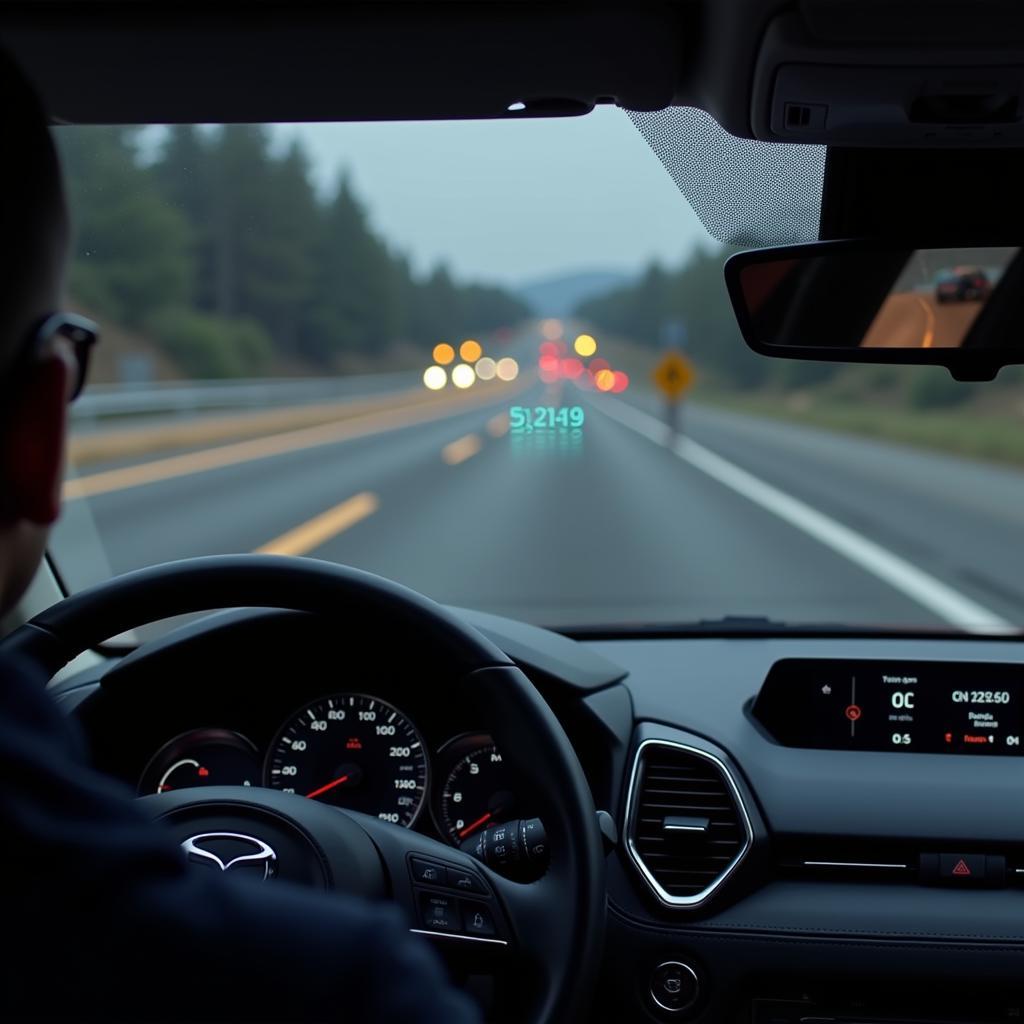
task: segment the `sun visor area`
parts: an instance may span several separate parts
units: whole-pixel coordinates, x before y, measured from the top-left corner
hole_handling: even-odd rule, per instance
[[[732,136],[708,113],[695,107],[670,107],[652,112],[628,111],[630,117],[709,232],[718,241],[734,245],[766,245],[812,241],[818,239],[826,156],[826,146],[766,142]]]

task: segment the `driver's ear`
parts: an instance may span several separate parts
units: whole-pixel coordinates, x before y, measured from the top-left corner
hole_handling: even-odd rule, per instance
[[[0,410],[0,519],[26,522],[47,527],[58,519],[63,476],[70,367],[60,354],[54,353],[31,365],[20,377],[6,409]]]

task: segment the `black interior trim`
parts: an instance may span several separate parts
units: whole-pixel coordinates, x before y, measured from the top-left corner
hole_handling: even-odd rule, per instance
[[[610,101],[632,109],[657,109],[672,103],[682,65],[680,5],[667,3],[615,4],[465,3],[247,3],[106,2],[0,4],[0,43],[12,52],[36,83],[53,118],[67,123],[205,123],[487,118],[578,114]],[[527,110],[517,115],[506,110],[512,102],[525,101]]]

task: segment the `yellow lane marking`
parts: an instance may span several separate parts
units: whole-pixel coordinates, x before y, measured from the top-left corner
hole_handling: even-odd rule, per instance
[[[456,465],[466,460],[479,452],[482,446],[482,440],[475,434],[470,434],[450,443],[442,449],[442,459],[450,465]]]
[[[499,438],[505,435],[509,429],[509,415],[506,411],[489,419],[486,425],[486,429],[490,435],[495,438]]]
[[[185,448],[201,448],[350,419],[380,410],[425,403],[435,397],[421,389],[409,389],[387,395],[302,406],[293,406],[247,413],[231,413],[213,417],[161,424],[151,427],[122,427],[75,435],[70,438],[69,455],[73,464],[80,468],[91,463],[124,459],[139,459]]]
[[[66,481],[63,490],[64,500],[75,500],[272,456],[361,437],[440,419],[493,402],[497,396],[489,389],[478,396],[427,408],[417,407],[384,410],[337,423],[325,424],[164,458],[136,465],[100,472]],[[510,395],[525,389],[525,385],[505,393]]]
[[[372,492],[361,492],[292,529],[257,549],[255,553],[296,556],[306,554],[377,511],[380,501]]]
[[[921,348],[931,348],[934,342],[935,322],[935,315],[933,310],[929,304],[919,296],[914,296],[923,311],[925,315],[927,325],[922,337]]]

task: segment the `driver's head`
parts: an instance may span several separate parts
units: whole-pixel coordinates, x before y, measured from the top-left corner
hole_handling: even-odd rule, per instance
[[[36,328],[60,307],[68,228],[59,165],[42,107],[31,86],[10,59],[0,51],[0,128],[4,152],[0,162],[0,356],[0,614],[5,613],[23,592],[41,560],[49,528],[58,516],[63,464],[67,401],[75,378],[72,349],[58,337],[36,341]]]

